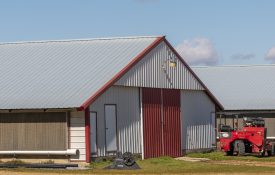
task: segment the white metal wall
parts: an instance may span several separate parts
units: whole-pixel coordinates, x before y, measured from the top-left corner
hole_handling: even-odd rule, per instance
[[[116,83],[116,85],[131,86],[140,87],[163,88],[183,89],[202,90],[204,89],[199,82],[186,67],[176,56],[164,42],[162,42],[155,48],[144,58],[132,68],[121,78]],[[176,67],[169,67],[169,59],[176,61],[177,65]]]
[[[214,115],[215,109],[215,105],[207,95],[204,91],[182,90],[181,93],[181,107],[182,129],[182,149],[185,150],[201,149],[212,148],[215,143],[215,113]]]
[[[71,157],[71,160],[84,160],[86,159],[85,154],[86,156],[85,133],[85,112],[83,111],[76,111],[70,113],[70,125],[69,129],[70,133],[70,140],[69,138],[70,143],[69,144],[71,149],[78,149],[79,151],[79,155]]]
[[[113,86],[98,98],[95,102],[90,105],[90,111],[97,112],[97,136],[98,140],[97,142],[98,152],[98,156],[105,156],[105,123],[104,108],[104,104],[117,104],[117,127],[118,149],[123,152],[129,151],[133,153],[141,153],[141,138],[140,121],[139,92],[139,88],[131,87],[125,87]]]

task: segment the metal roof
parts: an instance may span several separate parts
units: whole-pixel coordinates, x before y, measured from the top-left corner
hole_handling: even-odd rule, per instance
[[[228,66],[206,67],[191,67],[194,71],[209,89],[223,106],[225,110],[275,110],[275,65],[243,65],[239,66]]]
[[[4,43],[0,44],[0,70],[1,74],[0,83],[0,109],[24,109],[47,108],[74,108],[79,107],[89,98],[101,88],[132,61],[137,56],[155,42],[159,37],[150,36],[148,37],[105,38],[97,39],[69,40],[57,41],[17,42],[19,43]]]

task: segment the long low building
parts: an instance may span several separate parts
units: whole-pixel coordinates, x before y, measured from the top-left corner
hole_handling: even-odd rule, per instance
[[[215,148],[215,115],[216,109],[224,109],[221,105],[165,38],[166,37],[143,37],[107,38],[57,41],[41,41],[10,43],[0,44],[0,69],[1,73],[0,86],[0,156],[5,157],[50,156],[76,161],[83,161],[90,162],[91,158],[114,155],[118,151],[140,154],[144,158],[156,157],[165,155],[175,157],[180,156],[187,151],[211,149]]]
[[[267,129],[267,137],[271,139],[275,139],[275,69],[275,65],[244,65],[242,66],[225,66],[203,67],[194,67],[192,68],[199,77],[206,85],[215,96],[220,101],[224,108],[224,111],[218,112],[217,115],[217,125],[222,124],[230,125],[234,128],[241,127],[243,118],[245,116],[256,117],[260,117],[264,118]]]

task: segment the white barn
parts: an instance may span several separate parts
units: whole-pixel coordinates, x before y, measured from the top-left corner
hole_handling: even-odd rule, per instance
[[[107,38],[57,41],[42,41],[7,43],[0,44],[0,69],[1,73],[0,86],[0,156],[25,158],[29,155],[42,156],[52,156],[73,161],[83,161],[90,162],[91,158],[112,155],[118,150],[124,152],[129,151],[147,158],[165,155],[175,157],[180,156],[187,151],[215,149],[215,112],[223,107],[163,36],[158,37],[150,36],[146,37]]]

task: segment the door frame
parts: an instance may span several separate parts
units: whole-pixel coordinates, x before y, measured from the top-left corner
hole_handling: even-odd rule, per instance
[[[105,155],[108,155],[110,153],[114,153],[114,152],[116,153],[119,148],[118,139],[119,141],[118,136],[117,118],[118,120],[117,113],[117,104],[111,103],[106,103],[108,104],[104,104],[104,126],[105,130],[104,128],[105,136]],[[106,112],[105,107],[107,106],[115,106],[115,116],[116,120],[115,124],[116,130],[116,144],[117,150],[113,151],[107,151],[107,144],[106,129]]]
[[[141,132],[141,152],[142,160],[144,160],[144,133],[143,128],[144,130],[143,121],[144,121],[143,116],[143,102],[142,98],[143,100],[142,92],[143,88],[140,87],[139,90],[139,97],[140,113],[140,122],[141,128],[140,126]]]

